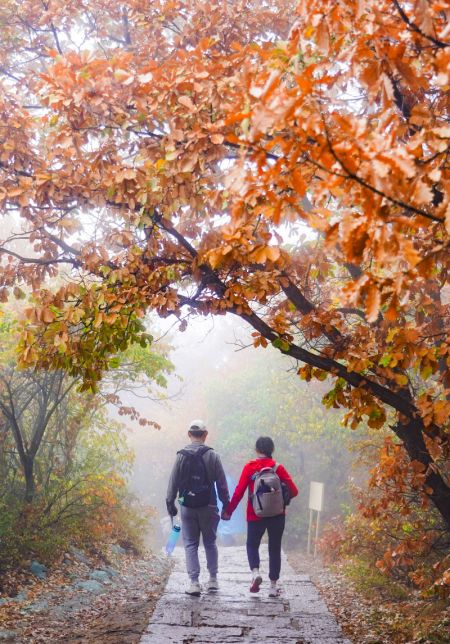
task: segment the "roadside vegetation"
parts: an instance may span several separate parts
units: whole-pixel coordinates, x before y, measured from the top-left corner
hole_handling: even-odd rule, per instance
[[[134,455],[127,443],[125,428],[120,418],[131,418],[146,431],[155,431],[154,422],[141,414],[126,399],[133,390],[150,395],[162,397],[166,378],[173,368],[164,350],[133,347],[119,354],[97,393],[80,393],[80,380],[63,372],[19,368],[17,362],[17,324],[11,314],[3,309],[0,319],[0,333],[3,350],[0,359],[0,468],[1,478],[0,501],[0,564],[3,571],[8,567],[23,566],[35,558],[45,565],[57,560],[72,544],[84,548],[101,548],[103,544],[115,542],[138,550],[151,516],[151,509],[143,507],[129,492],[127,482],[132,469]]]

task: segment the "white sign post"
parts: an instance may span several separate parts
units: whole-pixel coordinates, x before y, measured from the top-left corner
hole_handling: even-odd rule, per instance
[[[317,543],[319,534],[320,514],[323,509],[324,491],[324,484],[320,482],[310,482],[309,508],[310,512],[309,519],[308,540],[307,547],[307,554],[309,555],[311,551],[311,536],[313,521],[313,512],[317,512],[314,548],[314,557],[316,557]]]

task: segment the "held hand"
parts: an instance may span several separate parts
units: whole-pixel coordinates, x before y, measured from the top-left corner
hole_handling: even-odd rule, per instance
[[[173,502],[171,503],[167,502],[167,509],[169,516],[174,517],[178,514],[178,511],[174,503]]]
[[[229,515],[224,509],[221,514],[221,519],[225,521],[229,521],[231,517],[230,513]]]

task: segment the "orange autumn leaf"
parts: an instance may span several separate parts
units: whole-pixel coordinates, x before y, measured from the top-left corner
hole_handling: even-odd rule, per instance
[[[369,323],[372,323],[376,321],[379,315],[381,299],[381,295],[378,288],[376,284],[372,283],[368,287],[367,291],[365,307],[366,317]]]

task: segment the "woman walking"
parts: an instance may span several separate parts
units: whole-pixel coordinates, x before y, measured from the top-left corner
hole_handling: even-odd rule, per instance
[[[297,496],[298,490],[287,470],[281,465],[277,465],[272,456],[274,449],[274,441],[269,437],[259,437],[255,444],[256,458],[245,465],[230,503],[222,512],[222,520],[229,520],[243,496],[248,487],[249,493],[247,507],[247,552],[249,564],[252,574],[250,592],[255,593],[259,592],[262,579],[259,569],[260,564],[259,547],[266,529],[268,533],[269,570],[270,587],[269,596],[274,597],[278,595],[277,583],[280,575],[281,561],[281,547],[282,537],[285,525],[285,510],[281,507],[275,516],[261,516],[264,512],[258,498],[258,495],[254,495],[255,479],[259,479],[261,470],[266,470],[270,476],[276,475],[287,490],[290,498]],[[262,484],[257,483],[259,491],[265,492]]]

